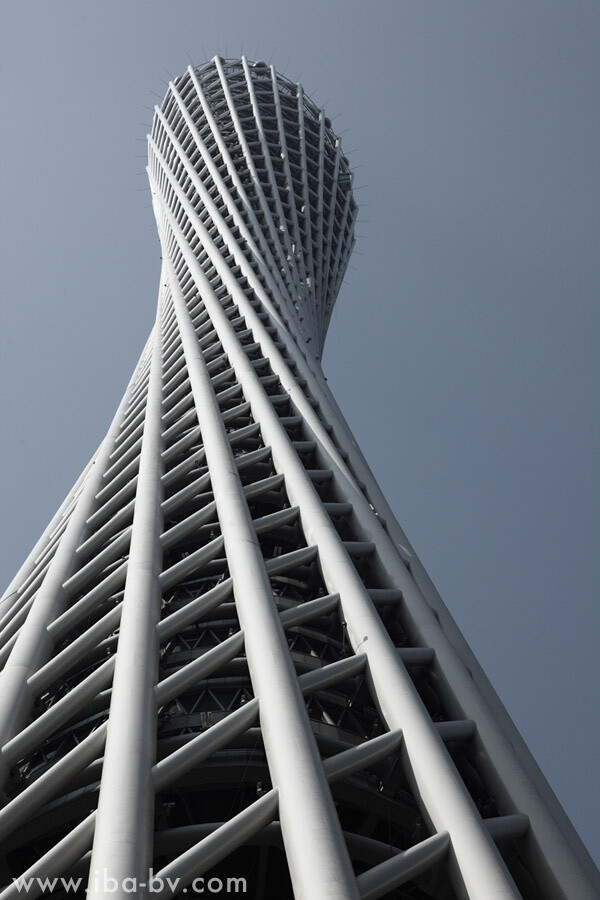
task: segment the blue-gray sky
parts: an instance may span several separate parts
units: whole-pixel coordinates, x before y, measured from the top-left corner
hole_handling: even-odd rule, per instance
[[[598,389],[600,161],[600,5],[594,0],[431,1],[427,0],[302,0],[126,0],[92,4],[73,0],[3,1],[0,62],[2,88],[0,401],[4,426],[0,460],[3,494],[0,581],[9,581],[103,435],[152,323],[158,284],[159,250],[145,178],[145,135],[168,78],[216,53],[270,59],[326,107],[355,167],[361,211],[358,246],[331,324],[324,365],[329,381],[387,497],[472,647],[592,854],[599,860],[598,581]]]

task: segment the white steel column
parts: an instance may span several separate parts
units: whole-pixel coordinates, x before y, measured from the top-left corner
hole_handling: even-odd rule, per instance
[[[359,896],[348,854],[289,652],[263,559],[208,371],[174,272],[169,265],[169,278],[219,517],[241,626],[244,630],[246,654],[253,686],[260,705],[261,728],[273,784],[279,791],[279,814],[293,883],[298,900],[350,900]],[[197,282],[201,298],[210,303],[211,319],[216,309],[225,316],[207,279],[202,275]],[[168,246],[163,241],[163,254],[167,256]]]
[[[128,568],[122,611],[101,784],[87,896],[99,900],[104,898],[104,877],[115,879],[117,887],[112,896],[119,900],[130,896],[131,877],[146,885],[151,862],[154,798],[151,772],[155,759],[156,727],[156,703],[154,689],[158,672],[158,642],[156,626],[160,617],[161,591],[159,583],[162,561],[161,535],[163,528],[162,504],[163,492],[162,388],[164,297],[161,293],[154,331],[154,339]],[[138,888],[136,896],[146,896],[146,888]]]

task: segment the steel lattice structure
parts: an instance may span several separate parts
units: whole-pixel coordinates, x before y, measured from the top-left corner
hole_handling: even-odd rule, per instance
[[[253,897],[340,898],[591,898],[599,895],[595,869],[392,515],[325,383],[319,361],[334,302],[352,249],[356,209],[349,166],[328,119],[301,90],[264,63],[216,58],[174,80],[152,123],[148,170],[163,259],[156,322],[116,415],[101,446],[4,595],[0,608],[0,756],[3,788],[1,898],[43,893],[34,882],[27,893],[10,882],[15,876],[90,875],[88,898],[107,896],[99,872],[118,881],[117,897],[130,896],[123,879],[136,878],[140,897],[151,867],[172,897],[166,878],[178,879],[177,896],[204,872],[244,877]]]

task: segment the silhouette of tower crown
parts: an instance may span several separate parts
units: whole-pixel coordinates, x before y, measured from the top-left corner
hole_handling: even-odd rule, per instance
[[[297,86],[263,63],[216,58],[172,81],[152,124],[148,170],[163,259],[155,325],[106,437],[3,597],[0,606],[0,779],[2,783],[0,896],[183,896],[221,889],[260,898],[418,898],[422,899],[597,898],[597,872],[399,527],[325,383],[319,362],[335,299],[351,252],[356,211],[350,169],[328,119]],[[35,879],[82,878],[75,890]],[[27,891],[12,880],[29,879]]]

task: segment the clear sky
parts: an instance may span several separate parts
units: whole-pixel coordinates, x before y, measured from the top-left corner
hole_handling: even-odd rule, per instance
[[[598,596],[598,385],[600,194],[600,4],[595,0],[452,0],[302,0],[106,0],[94,4],[73,0],[4,0],[1,11],[0,58],[2,85],[0,404],[3,426],[0,465],[3,493],[0,581],[8,582],[100,441],[152,324],[157,292],[160,256],[145,174],[145,134],[170,76],[217,53],[269,59],[328,109],[355,169],[361,208],[357,248],[332,321],[323,364],[331,386],[394,510],[461,628],[592,854],[600,859]]]

